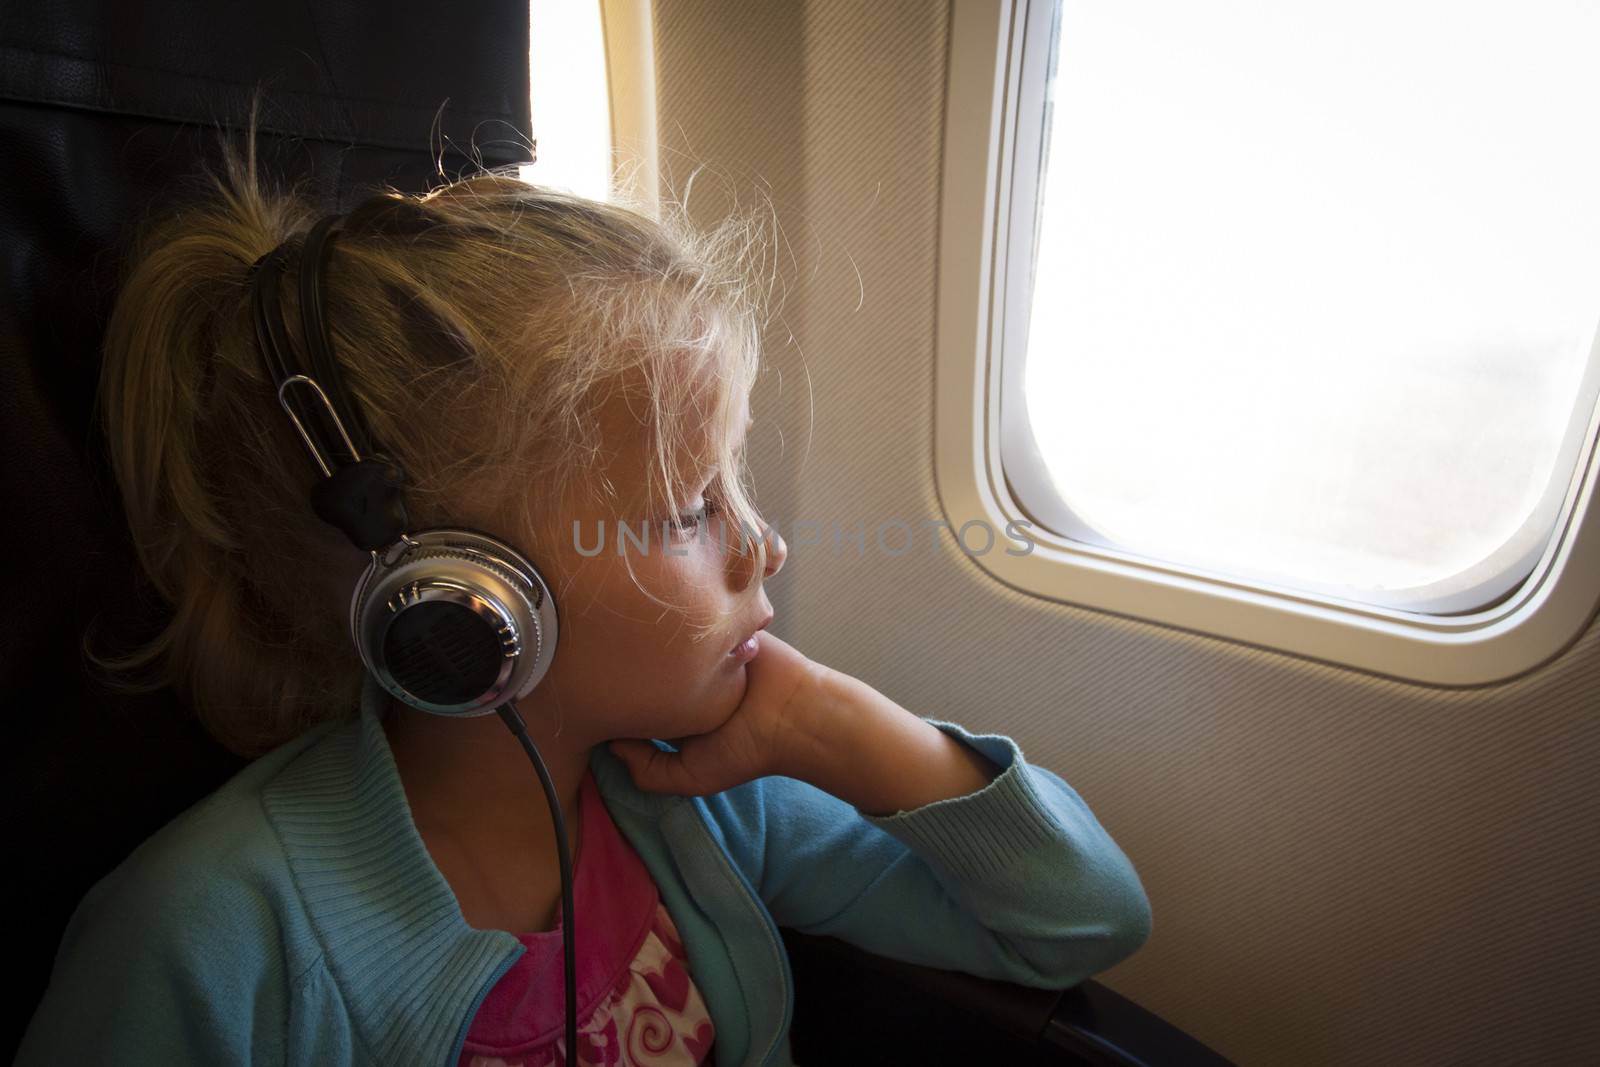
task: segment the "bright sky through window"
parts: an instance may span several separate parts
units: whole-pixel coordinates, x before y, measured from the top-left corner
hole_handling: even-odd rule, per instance
[[[610,198],[611,152],[609,101],[599,0],[533,0],[531,7],[531,54],[532,132],[537,144],[536,163],[520,168],[524,180],[568,190],[598,200]]]
[[[1527,518],[1551,480],[1556,452],[1569,427],[1600,310],[1600,78],[1600,4],[1348,0],[1339,4],[1064,2],[1053,87],[1025,383],[1029,420],[1059,494],[1107,542],[1154,555],[1369,589],[1409,588],[1451,576],[1491,555]]]

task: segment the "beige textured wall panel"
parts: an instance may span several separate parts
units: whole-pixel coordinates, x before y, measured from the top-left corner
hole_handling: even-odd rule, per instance
[[[827,545],[798,547],[771,588],[781,634],[812,656],[864,679],[910,709],[1013,735],[1032,761],[1056,770],[1079,791],[1136,864],[1153,903],[1154,933],[1143,951],[1100,978],[1243,1065],[1594,1063],[1600,1042],[1600,915],[1593,903],[1599,873],[1600,629],[1530,676],[1482,690],[1433,690],[1026,596],[1000,585],[952,549],[860,557]],[[937,225],[948,9],[932,2],[745,3],[667,0],[656,5],[663,181],[678,191],[697,163],[718,180],[690,197],[697,216],[770,198],[782,230],[779,278],[787,296],[757,393],[752,465],[763,510],[786,533],[797,518],[852,525],[940,518],[931,463]]]

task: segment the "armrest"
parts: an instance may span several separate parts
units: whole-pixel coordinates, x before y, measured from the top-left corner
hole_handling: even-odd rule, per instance
[[[1195,1067],[1234,1067],[1233,1063],[1181,1030],[1097,982],[1089,980],[1062,992],[1042,1036],[1047,1043],[1071,1052],[1088,1063],[1110,1067],[1163,1067],[1180,1064]]]
[[[1179,1064],[1201,1067],[1232,1067],[1231,1063],[1191,1037],[1096,982],[1088,981],[1065,991],[1032,988],[904,963],[871,954],[839,939],[806,935],[786,928],[781,930],[796,980],[796,1007],[791,1036],[796,1061],[801,1064],[1002,1062],[1020,1065],[1093,1065],[1097,1067],[1166,1067]]]

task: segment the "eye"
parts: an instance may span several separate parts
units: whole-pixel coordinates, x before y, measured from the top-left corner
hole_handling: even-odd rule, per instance
[[[714,497],[706,497],[701,506],[693,511],[678,515],[676,521],[685,531],[691,531],[697,528],[706,517],[716,513],[720,510],[720,506]]]

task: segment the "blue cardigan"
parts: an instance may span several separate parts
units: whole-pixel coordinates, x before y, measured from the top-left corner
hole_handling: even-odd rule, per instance
[[[356,718],[318,726],[261,758],[154,834],[84,896],[63,935],[48,989],[24,1037],[16,1064],[358,1064],[454,1067],[476,1008],[524,949],[511,932],[471,929],[415,827],[379,716],[383,692],[369,681]],[[612,819],[649,869],[686,946],[692,975],[713,1018],[718,1067],[789,1065],[793,980],[777,926],[841,938],[886,957],[1039,987],[1067,987],[1128,957],[1148,938],[1152,915],[1136,871],[1075,791],[1049,770],[1027,764],[1011,739],[927,720],[995,761],[1003,773],[973,794],[878,818],[800,781],[769,776],[702,799],[644,793],[602,744],[590,763]]]

